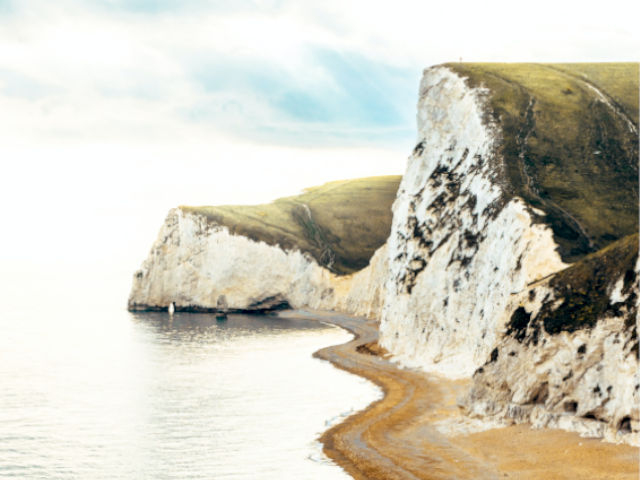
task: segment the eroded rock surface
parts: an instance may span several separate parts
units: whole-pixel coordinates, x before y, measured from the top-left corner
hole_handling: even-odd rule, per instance
[[[586,435],[637,444],[639,440],[640,420],[638,408],[640,401],[640,377],[638,369],[638,341],[637,332],[638,294],[638,235],[633,235],[622,240],[532,287],[519,295],[519,306],[513,313],[506,329],[485,363],[474,373],[472,388],[462,402],[467,412],[474,416],[504,417],[519,422],[529,422],[535,426],[550,426],[579,432]]]
[[[334,309],[367,316],[375,315],[381,307],[386,264],[386,258],[384,245],[373,257],[368,267],[352,275],[339,276],[319,266],[311,256],[296,250],[286,250],[241,236],[230,234],[227,227],[213,224],[204,216],[184,211],[178,208],[170,211],[148,256],[140,270],[135,273],[128,305],[130,310],[164,310],[173,301],[177,311],[217,311],[220,298],[225,298],[226,311],[266,311],[292,307],[297,308]]]
[[[552,105],[550,99],[538,102],[532,90],[492,73],[507,87],[499,93],[445,65],[425,70],[418,105],[418,142],[410,159],[393,208],[394,215],[388,246],[390,268],[380,330],[381,343],[400,363],[454,377],[474,376],[472,392],[462,400],[468,412],[476,416],[511,419],[564,428],[618,441],[638,443],[638,398],[636,393],[638,361],[635,297],[638,282],[627,257],[624,269],[609,268],[615,255],[605,248],[568,269],[569,262],[605,243],[637,229],[637,140],[625,117],[611,120],[603,112],[602,122],[616,125],[607,141],[600,141],[600,118],[592,118],[594,124],[585,124],[586,139],[570,138],[576,150],[596,142],[609,148],[588,153],[599,160],[602,155],[615,158],[604,176],[592,175],[590,159],[571,158],[572,151],[561,154],[559,169],[569,169],[581,183],[573,183],[592,192],[591,203],[583,199],[585,192],[549,194],[563,178],[550,178],[539,152],[565,148],[562,139],[537,136],[554,126],[535,107]],[[612,177],[631,187],[621,193],[621,201],[606,208],[620,211],[617,215],[601,216],[595,208],[604,197],[594,193],[610,189]],[[613,116],[618,115],[598,92],[582,105],[600,106]],[[521,108],[497,97],[513,89],[526,101]],[[526,326],[537,318],[538,308],[543,312],[535,328]],[[637,236],[624,245],[637,245]],[[582,344],[589,354],[577,352]]]
[[[513,293],[523,290],[527,284],[565,267],[556,250],[551,231],[546,225],[534,222],[532,210],[518,197],[510,198],[506,189],[505,169],[497,149],[499,134],[497,126],[486,123],[485,91],[468,87],[464,79],[444,67],[432,69],[424,76],[418,108],[419,142],[410,160],[395,202],[391,236],[388,242],[391,269],[381,327],[381,343],[405,364],[424,367],[452,376],[469,376],[484,362],[497,338],[497,334],[509,318]]]

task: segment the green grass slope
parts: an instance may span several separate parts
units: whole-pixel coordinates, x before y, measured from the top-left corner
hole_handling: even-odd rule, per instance
[[[401,178],[400,176],[384,176],[332,182],[305,190],[301,195],[279,199],[269,204],[253,206],[222,206],[180,207],[183,211],[204,215],[210,222],[229,227],[230,232],[272,245],[278,245],[287,250],[297,249],[311,254],[318,263],[339,274],[348,274],[364,268],[377,248],[383,245],[389,235],[392,217],[391,209]]]
[[[638,230],[638,63],[568,64],[491,64],[453,63],[445,65],[467,78],[470,86],[482,86],[488,89],[489,120],[498,124],[504,134],[499,148],[505,160],[508,186],[511,194],[521,196],[532,206],[544,210],[545,216],[539,220],[551,224],[564,261],[574,261]]]
[[[597,63],[576,63],[574,64],[560,64],[548,65],[566,72],[592,84],[609,94],[611,98],[620,106],[636,125],[638,125],[639,87],[640,63],[611,63],[607,64]]]

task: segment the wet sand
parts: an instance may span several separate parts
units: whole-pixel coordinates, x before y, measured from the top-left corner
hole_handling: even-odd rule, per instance
[[[367,378],[383,389],[384,397],[324,433],[321,437],[325,453],[356,479],[516,479],[529,480],[622,479],[637,480],[639,476],[639,449],[626,445],[616,445],[558,430],[535,430],[523,425],[495,428],[477,433],[465,434],[436,426],[443,423],[457,425],[466,422],[456,404],[456,398],[467,388],[468,382],[451,380],[431,374],[399,368],[384,357],[377,347],[378,330],[375,322],[333,313],[314,312],[307,314],[351,331],[357,337],[348,343],[319,350],[314,356],[330,361],[339,368]]]

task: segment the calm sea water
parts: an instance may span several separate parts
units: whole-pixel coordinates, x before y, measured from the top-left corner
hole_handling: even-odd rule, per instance
[[[0,478],[57,479],[329,479],[350,478],[324,457],[315,438],[331,424],[381,395],[372,384],[310,357],[317,348],[349,340],[350,334],[314,320],[234,315],[223,323],[205,314],[130,314],[124,309],[129,276],[67,271],[31,268],[6,272],[0,328]]]

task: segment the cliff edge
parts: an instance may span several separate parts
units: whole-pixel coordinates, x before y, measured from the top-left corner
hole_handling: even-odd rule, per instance
[[[638,445],[640,428],[637,324],[638,296],[638,64],[459,64],[434,66],[425,70],[420,86],[417,114],[418,137],[403,178],[387,177],[329,184],[266,206],[246,207],[182,207],[171,211],[146,261],[134,277],[129,309],[164,309],[174,301],[178,310],[215,310],[220,300],[232,310],[263,311],[289,307],[336,310],[380,319],[380,343],[402,364],[458,378],[471,378],[471,389],[459,402],[469,415],[558,427]]]
[[[526,407],[537,395],[520,395],[525,377],[528,393],[553,387],[542,367],[533,374],[533,358],[515,350],[523,374],[511,383],[505,383],[507,371],[486,366],[516,360],[500,353],[512,333],[513,319],[533,315],[532,301],[543,302],[556,319],[564,319],[579,304],[592,313],[574,330],[584,337],[586,351],[611,351],[608,335],[585,332],[616,331],[626,347],[618,353],[621,363],[610,362],[606,373],[622,384],[636,385],[633,366],[638,367],[637,349],[632,349],[637,309],[633,294],[628,295],[626,307],[612,316],[609,310],[600,308],[605,284],[613,300],[618,275],[601,264],[611,256],[600,250],[638,231],[638,155],[637,114],[638,64],[568,65],[508,64],[449,64],[426,69],[421,83],[418,107],[418,141],[398,191],[388,249],[390,269],[380,328],[381,342],[401,363],[455,377],[473,377],[473,392],[462,402],[470,412],[500,414],[513,420],[552,424],[583,431],[594,429],[586,424],[594,416],[622,441],[638,442],[638,393],[613,392],[607,416],[595,413],[567,407],[560,420],[537,421],[541,410]],[[522,346],[529,354],[555,358],[554,346],[568,331],[543,321],[541,343]],[[559,383],[557,395],[537,399],[534,403],[548,413],[573,395],[582,397],[576,381]],[[602,378],[589,372],[605,369],[604,364],[574,351],[574,368],[590,379]],[[560,287],[564,282],[576,286],[570,272],[584,272],[581,282],[600,282],[598,297],[593,289]],[[546,295],[531,288],[550,277],[554,294]],[[625,271],[637,272],[633,255],[623,262]],[[491,382],[478,369],[494,372]],[[624,242],[628,252],[638,237]],[[627,92],[635,92],[635,103],[628,98]],[[583,268],[588,254],[590,269]],[[512,404],[523,405],[515,412]]]
[[[391,207],[400,179],[397,175],[332,182],[306,190],[301,195],[279,199],[270,204],[254,206],[180,207],[170,211],[146,260],[135,274],[128,304],[129,310],[165,310],[172,301],[178,311],[216,311],[219,300],[230,311],[267,311],[290,307],[297,308],[336,309],[360,315],[374,315],[381,309],[383,281],[386,264],[384,246],[391,224]]]

